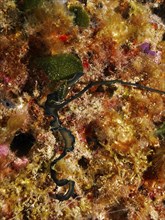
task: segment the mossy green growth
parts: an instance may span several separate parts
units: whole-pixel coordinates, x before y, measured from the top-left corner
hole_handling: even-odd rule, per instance
[[[37,58],[34,61],[35,66],[44,70],[51,80],[56,81],[62,80],[64,79],[68,79],[75,75],[77,72],[81,72],[83,71],[83,67],[80,59],[74,55],[72,54],[57,54],[57,55],[45,57]]]
[[[89,22],[90,20],[87,12],[80,6],[76,6],[78,5],[74,6],[70,6],[69,8],[69,11],[74,14],[74,20],[75,24],[79,26],[80,27],[87,28],[89,26]]]
[[[23,6],[23,10],[25,11],[29,11],[33,10],[37,8],[42,4],[44,0],[25,0]]]
[[[163,122],[163,123],[156,131],[156,135],[164,139],[165,137],[165,122]]]

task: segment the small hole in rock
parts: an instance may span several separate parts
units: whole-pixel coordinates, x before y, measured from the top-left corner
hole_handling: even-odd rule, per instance
[[[86,159],[83,155],[80,160],[79,159],[78,163],[83,169],[87,169],[88,167],[88,163],[89,163],[88,159]]]
[[[33,145],[35,141],[35,140],[34,136],[30,133],[16,133],[16,134],[10,146],[11,149],[14,153],[15,151],[16,156],[20,157],[25,156],[28,154]]]
[[[152,8],[152,12],[158,16],[160,17],[164,24],[165,20],[165,12],[164,14],[165,8],[165,4],[163,3],[161,3],[158,7]]]
[[[163,35],[162,41],[165,41],[165,31]]]
[[[2,101],[1,102],[3,105],[4,106],[9,109],[12,108],[16,107],[15,106],[14,103],[9,100],[5,98],[0,100]]]

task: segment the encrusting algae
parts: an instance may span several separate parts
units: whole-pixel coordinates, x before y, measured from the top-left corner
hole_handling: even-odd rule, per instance
[[[165,122],[164,92],[165,88],[165,32],[164,19],[160,7],[164,1],[106,0],[93,0],[85,1],[71,0],[65,1],[57,0],[23,0],[1,0],[0,5],[0,148],[0,219],[5,220],[9,219],[28,220],[41,219],[45,220],[66,219],[84,220],[88,219],[97,220],[137,220],[144,219],[163,220],[165,216],[165,177],[164,173],[165,163]],[[66,183],[60,186],[58,180],[74,182],[74,186],[66,200],[65,195],[69,187]],[[107,80],[120,80],[112,84],[100,83],[87,87],[88,84],[96,81],[107,82]],[[134,86],[118,82],[132,82]],[[74,144],[74,150],[66,147]],[[153,92],[147,88],[152,88],[159,92]],[[87,86],[86,92],[80,92]],[[64,158],[61,153],[66,153]]]

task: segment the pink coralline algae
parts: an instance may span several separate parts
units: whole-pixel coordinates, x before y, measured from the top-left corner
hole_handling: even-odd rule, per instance
[[[22,158],[17,158],[15,161],[14,159],[13,165],[13,169],[14,167],[17,171],[18,170],[27,166],[28,162],[28,159],[24,157]]]
[[[2,158],[6,157],[9,153],[9,149],[7,144],[1,144],[0,147],[0,158]]]

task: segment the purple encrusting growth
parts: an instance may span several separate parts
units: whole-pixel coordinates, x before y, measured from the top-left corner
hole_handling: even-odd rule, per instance
[[[150,44],[146,42],[140,45],[141,50],[145,53],[148,53],[150,50]]]
[[[156,56],[157,52],[156,54],[156,51],[150,50],[151,46],[150,43],[144,42],[146,43],[141,44],[140,47],[142,51],[143,52],[152,56]]]

